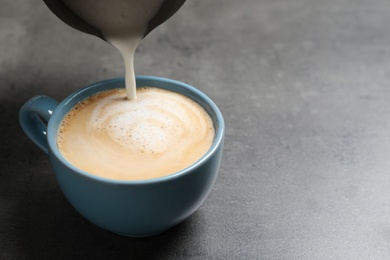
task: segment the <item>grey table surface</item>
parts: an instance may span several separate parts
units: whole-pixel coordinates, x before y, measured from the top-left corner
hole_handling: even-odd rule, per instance
[[[154,31],[143,41],[136,54],[136,73],[172,78],[194,85],[212,98],[220,108],[226,120],[226,139],[222,164],[218,178],[208,198],[199,210],[183,223],[160,235],[139,239],[122,237],[95,227],[73,210],[60,191],[46,156],[24,135],[18,124],[18,110],[31,96],[45,94],[60,100],[79,88],[101,80],[124,75],[121,56],[113,47],[97,38],[79,32],[67,26],[54,16],[40,0],[0,0],[0,259],[345,259],[390,259],[390,3],[386,0],[217,0],[210,1],[189,0],[173,18]]]

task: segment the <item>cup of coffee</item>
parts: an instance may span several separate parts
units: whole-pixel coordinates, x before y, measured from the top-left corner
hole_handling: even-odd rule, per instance
[[[106,80],[86,87],[72,94],[60,103],[47,96],[37,96],[29,100],[20,110],[19,119],[22,128],[30,139],[48,155],[59,186],[67,199],[78,212],[91,222],[102,228],[122,235],[137,237],[158,234],[178,224],[187,218],[199,208],[208,195],[217,176],[222,156],[225,126],[221,112],[211,99],[195,88],[184,83],[169,79],[149,76],[136,76],[137,98],[133,100],[126,100],[125,80],[121,78]]]

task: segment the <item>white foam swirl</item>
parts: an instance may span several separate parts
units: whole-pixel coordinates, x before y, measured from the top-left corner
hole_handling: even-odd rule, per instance
[[[89,123],[90,131],[96,131],[104,132],[116,143],[129,149],[136,149],[141,152],[159,153],[164,152],[173,144],[179,140],[184,134],[189,135],[195,130],[205,133],[204,125],[199,125],[199,120],[204,116],[198,113],[199,111],[189,106],[181,99],[171,95],[167,98],[161,99],[158,95],[154,95],[138,93],[139,97],[133,102],[123,101],[120,95],[111,95],[101,100],[94,110]],[[189,142],[196,140],[187,140]]]

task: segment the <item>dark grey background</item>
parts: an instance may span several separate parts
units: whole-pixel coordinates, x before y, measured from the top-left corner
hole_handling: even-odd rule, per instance
[[[18,124],[18,109],[33,95],[46,94],[60,100],[79,88],[100,80],[124,75],[121,56],[114,48],[97,38],[83,34],[67,26],[54,16],[40,0],[0,0],[0,259],[122,259],[390,259],[390,3],[386,0],[189,0],[173,18],[150,34],[138,49],[135,63],[136,73],[173,78],[194,85],[212,98],[223,111],[227,127],[223,161],[217,182],[203,206],[185,222],[158,236],[140,239],[126,238],[101,230],[83,219],[67,202],[58,187],[46,156],[26,138]]]

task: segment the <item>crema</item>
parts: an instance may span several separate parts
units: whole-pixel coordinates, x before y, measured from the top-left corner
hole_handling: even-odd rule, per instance
[[[162,177],[179,171],[191,165],[202,157],[211,147],[215,132],[212,120],[208,114],[201,106],[191,99],[181,94],[155,87],[137,88],[137,97],[131,101],[127,100],[125,89],[108,90],[94,95],[84,100],[74,107],[64,118],[58,131],[57,144],[61,153],[70,163],[87,172],[106,178],[122,180],[141,180]]]

